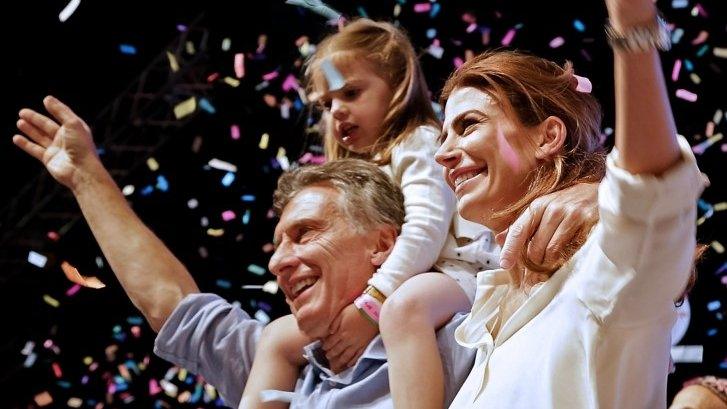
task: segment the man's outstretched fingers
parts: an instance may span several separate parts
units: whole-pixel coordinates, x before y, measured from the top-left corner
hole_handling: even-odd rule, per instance
[[[536,263],[541,264],[547,256],[548,246],[553,236],[559,227],[565,216],[560,207],[552,208],[546,206],[539,224],[536,229],[528,246],[527,253],[527,258]]]
[[[48,95],[50,96],[45,97],[43,101],[44,105],[50,114],[57,120],[62,124],[66,124],[70,123],[75,120],[81,121],[79,117],[67,106],[55,97]]]
[[[52,136],[57,132],[60,127],[56,122],[46,116],[39,113],[35,111],[30,109],[24,108],[19,113],[19,117],[24,120],[30,123],[41,130],[48,135]]]
[[[47,148],[52,142],[52,137],[50,137],[43,131],[29,122],[21,118],[16,123],[17,128],[22,132],[34,142],[42,147]]]
[[[517,256],[527,241],[532,235],[539,224],[542,217],[543,207],[536,205],[534,201],[517,219],[510,227],[500,256],[500,264],[503,269],[508,269],[514,266]]]
[[[558,227],[552,236],[547,246],[544,261],[545,265],[551,265],[560,259],[562,251],[564,250],[569,243],[573,242],[582,227],[582,220],[572,220],[574,217],[570,217],[563,220]]]
[[[27,153],[42,162],[45,149],[39,145],[35,144],[25,137],[21,135],[15,134],[12,140],[14,144]]]

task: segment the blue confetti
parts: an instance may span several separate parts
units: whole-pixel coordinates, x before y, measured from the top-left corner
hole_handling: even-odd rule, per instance
[[[429,14],[430,18],[433,18],[437,16],[441,9],[441,5],[439,3],[435,3],[433,4]]]
[[[231,283],[227,280],[222,279],[218,279],[217,281],[216,279],[216,285],[222,288],[228,289],[231,287]]]
[[[135,47],[131,45],[127,44],[121,44],[119,47],[121,53],[129,55],[133,55],[137,54],[137,51]]]
[[[200,98],[199,103],[199,108],[211,114],[215,114],[216,113],[216,109],[214,107],[210,102],[210,101],[205,98]]]
[[[719,331],[715,328],[711,328],[707,330],[707,336],[711,336],[709,337],[715,336],[718,332]]]
[[[251,194],[241,195],[241,200],[244,202],[253,202],[256,200],[256,196]]]
[[[129,323],[131,325],[141,325],[143,324],[143,320],[141,317],[137,316],[131,316],[127,318],[127,323]]]
[[[245,226],[246,225],[248,224],[250,220],[251,214],[250,209],[246,210],[242,218],[242,222]]]
[[[247,269],[248,272],[258,275],[262,276],[263,275],[268,271],[264,268],[255,264],[250,264]]]
[[[162,175],[158,175],[157,177],[157,181],[156,188],[162,191],[166,192],[169,188],[169,184],[166,178]]]
[[[427,30],[426,34],[427,38],[432,39],[437,36],[437,30],[433,28],[431,28]]]
[[[707,309],[710,311],[714,311],[718,310],[721,306],[721,304],[719,300],[714,300],[716,301],[709,302],[707,305]]]
[[[688,0],[672,0],[672,7],[673,9],[677,9],[686,8],[688,5]]]
[[[221,182],[224,186],[228,187],[234,182],[235,178],[235,174],[232,172],[227,172],[224,176]]]
[[[154,188],[153,186],[149,185],[148,185],[142,189],[141,194],[143,196],[147,196],[151,194],[153,192]]]
[[[579,19],[575,19],[573,22],[573,25],[576,30],[580,32],[584,32],[585,31],[585,27],[584,23],[580,20]]]

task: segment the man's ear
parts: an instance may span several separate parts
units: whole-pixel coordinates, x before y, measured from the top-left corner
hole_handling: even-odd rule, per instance
[[[549,158],[560,152],[565,142],[567,131],[565,124],[561,119],[555,116],[548,116],[539,126],[540,137],[538,142],[538,146],[536,150],[536,158],[540,160],[548,159]]]
[[[371,256],[372,265],[377,267],[381,266],[390,254],[398,237],[398,233],[395,227],[390,225],[385,225],[377,228],[376,232],[378,236],[376,246]]]

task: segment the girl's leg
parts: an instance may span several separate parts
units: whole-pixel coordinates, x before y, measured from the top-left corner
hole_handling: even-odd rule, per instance
[[[260,399],[260,392],[269,389],[288,391],[293,391],[301,367],[306,362],[303,356],[303,347],[312,341],[300,332],[293,315],[287,315],[272,322],[263,329],[261,337],[257,344],[257,348],[250,374],[248,378],[239,409],[283,409],[288,407],[287,403],[276,402],[262,403]]]
[[[408,279],[385,301],[380,318],[380,331],[386,348],[389,366],[389,379],[394,406],[398,409],[413,408],[442,408],[444,404],[444,378],[441,358],[439,354],[435,331],[449,320],[457,312],[470,310],[471,306],[469,299],[464,292],[453,279],[441,273],[423,273]]]

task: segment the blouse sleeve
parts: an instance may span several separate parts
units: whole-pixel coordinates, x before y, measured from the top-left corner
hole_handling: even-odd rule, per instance
[[[420,127],[395,150],[392,159],[393,177],[395,182],[399,181],[404,196],[405,220],[400,234],[390,255],[368,283],[388,297],[404,281],[412,276],[429,270],[438,258],[446,239],[455,209],[455,201],[453,193],[444,180],[442,167],[433,159],[437,149],[436,132],[433,128]]]
[[[582,281],[578,287],[579,298],[599,320],[617,325],[638,325],[660,319],[673,310],[673,304],[683,290],[691,271],[696,240],[696,202],[705,184],[689,145],[684,138],[679,138],[682,159],[662,175],[635,175],[615,166],[618,152],[614,150],[608,157],[606,177],[599,187],[599,202],[600,220],[579,257],[576,268]]]

